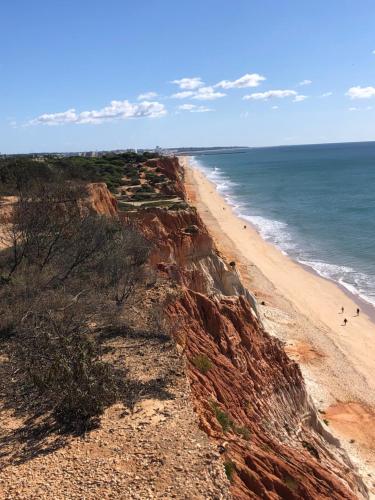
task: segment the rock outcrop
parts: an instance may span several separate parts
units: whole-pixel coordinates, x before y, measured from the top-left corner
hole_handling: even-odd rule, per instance
[[[307,393],[299,366],[287,356],[280,341],[268,335],[258,318],[255,301],[251,293],[244,288],[235,267],[228,265],[219,254],[208,231],[194,208],[175,210],[152,208],[119,214],[124,221],[135,223],[154,244],[150,264],[169,280],[177,283],[180,293],[166,308],[178,349],[186,356],[194,406],[202,428],[216,442],[232,484],[233,498],[350,499],[367,497],[367,491],[338,442],[321,424],[317,413]],[[176,194],[185,199],[183,172],[176,158],[164,158],[153,162],[173,181]]]
[[[100,214],[114,216],[117,212],[117,202],[115,198],[109,191],[105,183],[92,183],[87,185],[88,197],[87,204],[91,206],[96,212]]]

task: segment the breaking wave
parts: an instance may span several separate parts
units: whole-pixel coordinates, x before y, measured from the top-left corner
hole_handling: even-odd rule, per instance
[[[320,276],[333,281],[342,286],[352,294],[361,298],[375,307],[375,277],[359,272],[351,267],[343,265],[339,265],[312,258],[311,248],[307,251],[296,235],[286,222],[270,219],[262,215],[254,215],[248,203],[241,202],[234,193],[234,188],[240,185],[234,182],[218,167],[207,167],[201,163],[193,156],[189,161],[193,167],[199,169],[209,180],[215,184],[217,190],[224,198],[227,203],[231,205],[238,216],[252,224],[265,241],[270,242],[291,258],[315,271]]]

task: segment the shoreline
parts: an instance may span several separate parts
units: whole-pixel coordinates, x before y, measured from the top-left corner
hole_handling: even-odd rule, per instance
[[[333,284],[340,290],[360,308],[361,314],[365,313],[365,314],[373,324],[374,330],[374,336],[375,334],[375,306],[374,306],[364,299],[358,294],[353,293],[340,283],[328,277],[323,276],[318,273],[314,268],[295,260],[291,256],[287,255],[285,256],[294,262],[308,272],[321,279]],[[253,229],[256,231],[256,228]]]
[[[375,475],[375,328],[373,308],[358,301],[356,296],[332,280],[321,276],[313,269],[293,260],[271,243],[264,240],[253,225],[238,216],[232,207],[216,189],[216,185],[207,178],[202,171],[189,165],[189,157],[179,157],[185,171],[185,181],[189,202],[197,207],[199,214],[208,228],[219,250],[227,260],[234,260],[245,285],[256,296],[259,306],[261,317],[267,331],[282,340],[288,355],[298,363],[302,371],[307,388],[317,408],[328,424],[328,429],[336,435],[374,494],[374,486],[370,475]],[[341,306],[345,306],[345,313],[349,321],[346,327],[342,326]],[[358,306],[362,309],[359,317],[353,317]]]
[[[225,193],[220,192],[216,183],[208,177],[204,170],[195,166],[195,156],[187,156],[189,162],[190,168],[199,170],[207,180],[216,189],[226,205],[230,207],[234,214],[238,219],[242,220],[245,225],[249,225],[259,236],[262,240],[271,245],[293,262],[297,264],[307,271],[320,278],[334,284],[350,298],[371,320],[374,324],[374,331],[375,329],[375,304],[363,297],[359,291],[354,292],[349,289],[350,285],[346,286],[333,278],[322,274],[311,265],[299,260],[285,251],[272,241],[263,237],[261,232],[254,223],[246,218],[246,215],[239,214],[236,210],[237,206],[234,202],[230,201],[230,196]],[[193,160],[194,164],[190,161]]]

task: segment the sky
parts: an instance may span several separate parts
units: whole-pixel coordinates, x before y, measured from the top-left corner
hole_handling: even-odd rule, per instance
[[[375,140],[375,0],[191,0],[187,2],[172,0],[13,0],[2,3],[0,11],[0,153],[101,150],[106,149],[196,146],[258,146]]]

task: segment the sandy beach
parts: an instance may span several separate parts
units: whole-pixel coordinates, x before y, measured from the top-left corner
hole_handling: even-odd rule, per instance
[[[263,322],[268,332],[282,340],[289,355],[298,362],[304,375],[307,387],[328,428],[336,435],[362,473],[370,489],[374,490],[375,472],[375,324],[364,310],[356,317],[357,303],[336,284],[314,274],[289,258],[271,244],[263,240],[254,228],[246,221],[240,219],[201,171],[190,166],[188,157],[181,157],[180,161],[185,166],[185,180],[189,201],[194,205],[213,236],[220,251],[227,259],[234,260],[245,284],[257,297]],[[347,325],[343,326],[344,317],[348,319]],[[340,313],[344,306],[344,314]]]

